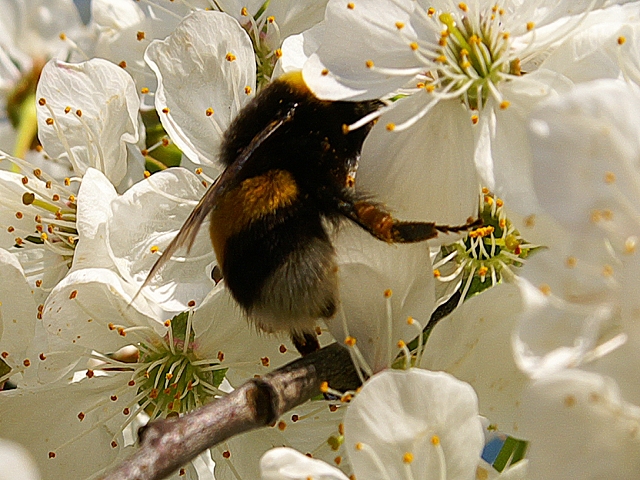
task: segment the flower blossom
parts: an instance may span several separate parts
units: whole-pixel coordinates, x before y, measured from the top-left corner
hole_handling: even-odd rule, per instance
[[[481,423],[477,414],[477,401],[472,388],[447,374],[416,369],[406,371],[388,370],[377,374],[368,381],[349,407],[345,416],[345,445],[356,477],[412,479],[474,478],[484,440]],[[266,480],[317,478],[343,480],[348,478],[340,470],[287,449],[273,449],[261,459],[262,478]]]

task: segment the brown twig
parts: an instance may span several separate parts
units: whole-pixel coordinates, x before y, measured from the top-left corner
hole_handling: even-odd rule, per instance
[[[326,381],[333,389],[341,391],[352,390],[358,387],[360,383],[348,351],[340,345],[334,343],[314,353],[297,360],[259,379],[252,379],[230,394],[181,417],[157,420],[144,427],[140,432],[141,446],[126,460],[105,476],[103,480],[152,480],[166,477],[205,450],[238,434],[269,425],[286,412],[320,393],[320,385]]]

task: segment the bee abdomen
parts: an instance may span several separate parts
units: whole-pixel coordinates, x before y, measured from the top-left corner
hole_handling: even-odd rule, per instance
[[[227,287],[241,306],[253,317],[279,317],[283,323],[283,328],[275,326],[272,330],[284,330],[297,318],[312,325],[312,320],[334,315],[337,303],[337,270],[334,251],[318,213],[308,211],[298,206],[282,209],[253,223],[242,232],[229,238],[225,246],[223,272]]]

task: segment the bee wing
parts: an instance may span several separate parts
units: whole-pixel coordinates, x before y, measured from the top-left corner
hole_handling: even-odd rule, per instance
[[[238,156],[234,162],[225,169],[215,182],[207,191],[186,220],[177,234],[151,269],[142,285],[131,301],[132,303],[144,287],[148,285],[153,278],[169,261],[179,248],[186,246],[189,253],[202,223],[210,212],[215,209],[218,201],[225,192],[236,185],[239,172],[252,156],[256,149],[280,127],[292,119],[295,109],[295,105],[283,113],[282,117],[271,122],[259,133],[252,140]]]

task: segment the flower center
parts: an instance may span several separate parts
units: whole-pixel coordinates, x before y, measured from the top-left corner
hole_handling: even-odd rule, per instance
[[[501,81],[520,74],[519,60],[510,56],[511,49],[509,32],[505,31],[504,20],[505,11],[496,5],[486,12],[470,12],[466,4],[459,3],[459,11],[447,12],[437,15],[435,9],[431,8],[422,13],[426,20],[431,22],[431,29],[435,28],[440,31],[437,43],[426,42],[426,52],[421,53],[421,44],[415,43],[412,48],[428,67],[427,81],[422,85],[428,92],[447,97],[460,96],[469,109],[480,110],[492,95],[503,109],[509,105],[502,98],[496,86]]]
[[[268,2],[266,2],[254,16],[251,16],[246,8],[242,8],[242,16],[246,18],[246,22],[240,23],[247,32],[253,43],[257,68],[257,74],[256,81],[258,90],[270,82],[277,60],[283,55],[280,47],[282,41],[278,24],[274,16],[267,16],[265,12]]]
[[[501,281],[503,275],[513,276],[512,267],[519,267],[523,265],[527,256],[540,247],[530,244],[523,239],[517,229],[506,217],[502,200],[493,196],[487,189],[483,189],[482,200],[480,215],[483,221],[483,226],[470,232],[466,238],[451,245],[441,247],[442,258],[434,264],[434,276],[440,281],[459,281],[462,277],[463,285],[460,303],[471,296],[481,292]],[[486,281],[489,277],[492,281]]]
[[[184,312],[169,322],[170,326],[161,344],[139,344],[140,355],[139,366],[134,379],[139,388],[140,403],[152,419],[160,416],[165,417],[172,413],[185,413],[205,403],[221,392],[217,389],[225,377],[226,368],[222,368],[218,361],[198,359],[193,350],[193,333],[191,329],[190,312]],[[190,341],[184,341],[188,337]]]
[[[80,182],[79,178],[66,178],[63,185],[38,168],[33,168],[27,161],[1,154],[0,161],[10,161],[13,176],[16,184],[21,183],[21,188],[13,188],[0,199],[0,206],[14,212],[13,222],[6,224],[0,224],[7,232],[15,236],[15,247],[23,249],[43,246],[55,253],[61,255],[70,265],[78,236],[76,221],[77,200],[71,185],[75,182]],[[25,271],[29,275],[29,268]]]

